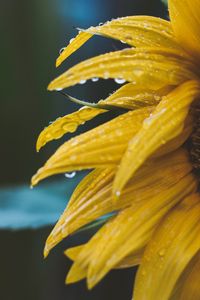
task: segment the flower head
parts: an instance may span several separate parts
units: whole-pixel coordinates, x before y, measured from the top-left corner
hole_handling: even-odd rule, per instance
[[[111,212],[115,213],[87,243],[67,250],[65,254],[75,261],[67,277],[67,282],[74,282],[87,277],[88,288],[92,288],[112,269],[140,265],[137,275],[134,290],[134,300],[150,300],[161,299],[200,299],[200,291],[197,278],[200,268],[200,197],[198,189],[200,162],[200,119],[199,115],[200,81],[200,6],[198,0],[169,0],[170,22],[158,18],[145,16],[126,17],[110,21],[101,26],[93,27],[81,31],[73,41],[66,47],[57,60],[57,66],[95,34],[120,40],[128,44],[130,48],[105,54],[86,60],[71,68],[49,84],[49,90],[60,90],[92,78],[114,78],[125,84],[113,94],[92,107],[87,106],[76,112],[58,119],[40,134],[37,144],[38,150],[48,142],[59,138],[68,132],[73,132],[82,124],[100,114],[106,113],[109,109],[122,108],[126,111],[114,119],[64,143],[31,180],[33,185],[50,175],[82,169],[94,169],[81,182],[75,190],[66,209],[48,238],[44,252],[46,256],[51,249],[65,237],[87,224]]]

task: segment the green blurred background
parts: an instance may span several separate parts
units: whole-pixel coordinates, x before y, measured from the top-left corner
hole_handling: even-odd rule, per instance
[[[0,299],[7,300],[43,300],[112,299],[130,299],[134,270],[115,271],[108,275],[92,292],[88,292],[83,281],[76,285],[65,286],[63,281],[71,263],[63,256],[62,251],[67,247],[87,241],[94,232],[87,232],[76,234],[56,248],[47,260],[43,261],[42,250],[46,238],[54,223],[65,206],[73,189],[83,174],[79,174],[70,180],[60,176],[48,180],[35,190],[29,190],[29,182],[32,175],[64,140],[68,139],[70,135],[66,135],[62,140],[50,144],[37,155],[35,148],[35,142],[40,131],[53,120],[78,108],[58,93],[51,93],[46,91],[46,87],[50,80],[72,65],[86,58],[123,47],[119,42],[98,37],[92,39],[57,70],[55,66],[55,60],[58,55],[59,49],[65,46],[71,38],[76,35],[75,27],[85,28],[116,17],[138,14],[144,14],[167,17],[167,11],[161,1],[139,0],[59,0],[55,1],[51,0],[2,0],[1,4],[0,17],[2,23],[1,28],[1,101],[0,118],[1,122],[0,139],[1,143],[0,152],[1,163],[0,214],[0,236],[1,240],[0,257],[1,270],[0,275]],[[88,101],[96,101],[106,96],[118,87],[112,80],[94,82],[89,82],[85,85],[78,86],[68,89],[68,93],[72,95]],[[103,121],[100,117],[82,127],[79,132],[84,131]]]

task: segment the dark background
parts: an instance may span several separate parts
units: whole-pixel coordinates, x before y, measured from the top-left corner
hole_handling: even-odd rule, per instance
[[[66,45],[70,39],[76,35],[75,27],[85,28],[116,17],[138,14],[144,14],[167,17],[166,9],[160,1],[140,0],[42,0],[1,0],[0,19],[2,23],[1,28],[1,47],[0,52],[1,62],[0,143],[0,152],[1,168],[0,177],[1,187],[12,189],[15,185],[28,184],[31,176],[36,170],[50,155],[60,143],[56,142],[47,146],[41,153],[37,154],[35,150],[36,139],[41,129],[54,119],[78,108],[70,103],[59,94],[47,92],[46,87],[50,80],[72,65],[86,58],[115,49],[119,49],[121,45],[115,41],[97,37],[92,39],[57,70],[55,68],[55,60],[58,55],[59,49]],[[42,256],[42,249],[46,238],[52,227],[48,226],[35,230],[28,229],[13,231],[4,229],[0,231],[1,246],[0,251],[0,299],[7,300],[47,300],[122,299],[130,299],[132,288],[134,270],[113,271],[91,292],[87,291],[84,282],[74,285],[64,286],[64,278],[71,263],[62,254],[63,250],[71,245],[75,245],[87,240],[92,233],[77,234],[57,247],[47,260],[43,261]],[[109,80],[74,87],[67,91],[72,95],[90,101],[96,101],[107,96],[111,92],[116,89],[116,85],[113,81]],[[82,127],[81,132],[101,121],[102,117]],[[61,142],[69,137],[65,136]]]

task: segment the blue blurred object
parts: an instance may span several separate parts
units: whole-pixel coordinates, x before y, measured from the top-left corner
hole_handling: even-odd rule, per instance
[[[0,189],[0,229],[15,229],[38,228],[42,226],[50,225],[55,223],[58,218],[63,211],[75,187],[81,179],[83,177],[83,173],[79,173],[72,179],[67,179],[54,182],[46,184],[40,184],[42,185],[31,190],[28,185],[24,185],[13,187],[6,187]]]

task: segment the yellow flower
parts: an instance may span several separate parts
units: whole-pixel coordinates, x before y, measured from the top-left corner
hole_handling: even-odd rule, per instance
[[[65,142],[31,180],[33,185],[50,175],[78,170],[95,168],[82,181],[75,190],[66,209],[48,238],[45,248],[45,256],[60,241],[81,227],[110,212],[116,213],[86,244],[66,250],[66,255],[75,261],[67,277],[67,282],[74,282],[87,277],[88,288],[92,288],[112,269],[140,265],[134,287],[134,300],[200,299],[199,277],[200,265],[200,197],[198,189],[200,162],[200,119],[199,115],[200,81],[200,0],[169,0],[170,22],[158,18],[145,16],[125,17],[80,32],[76,38],[66,47],[57,60],[57,66],[95,34],[121,40],[131,46],[130,48],[101,55],[80,63],[70,69],[50,83],[49,90],[60,90],[92,78],[117,78],[121,82],[128,82],[105,100],[99,101],[97,106],[87,107],[57,120],[40,134],[37,144],[38,150],[48,142],[61,137],[66,133],[75,131],[78,126],[98,115],[105,113],[111,108],[118,107],[127,109],[125,113],[102,125]]]

